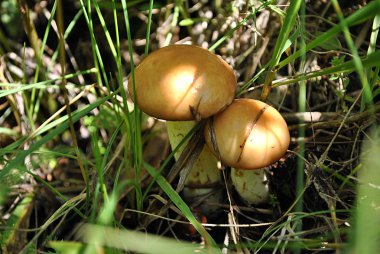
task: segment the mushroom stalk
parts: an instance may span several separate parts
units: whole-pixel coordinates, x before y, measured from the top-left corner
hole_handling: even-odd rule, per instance
[[[269,186],[266,174],[264,169],[248,170],[231,168],[231,179],[234,187],[236,191],[244,202],[249,205],[259,205],[268,202],[269,198]]]
[[[220,189],[216,188],[222,181],[220,170],[218,168],[218,161],[205,144],[202,151],[193,166],[185,181],[185,186],[183,190],[183,197],[188,203],[192,203],[197,200],[205,198],[200,206],[204,213],[209,214],[217,209],[215,206],[210,205],[210,203],[220,203],[222,198],[222,193]],[[182,140],[191,130],[196,125],[197,121],[167,121],[167,130],[169,139],[172,149],[175,149]],[[174,156],[177,161],[186,144],[185,143],[174,155]]]

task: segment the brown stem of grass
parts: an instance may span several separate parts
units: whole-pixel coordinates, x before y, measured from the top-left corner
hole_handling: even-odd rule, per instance
[[[37,63],[42,67],[41,50],[41,42],[39,38],[35,27],[32,18],[31,20],[30,12],[29,8],[25,0],[17,0],[18,5],[21,13],[24,25],[24,29],[26,33],[31,46],[34,52],[34,56],[36,60]],[[40,71],[41,77],[45,77],[44,76],[43,68],[40,68]]]
[[[267,73],[263,87],[263,89],[261,95],[261,101],[266,102],[272,88],[272,81],[274,80],[277,71],[271,70]]]
[[[61,81],[60,88],[63,93],[65,103],[66,107],[66,111],[68,116],[69,126],[74,149],[76,153],[78,164],[80,168],[83,179],[87,186],[87,178],[78,144],[73,123],[71,113],[70,105],[70,101],[68,97],[68,93],[66,87],[67,81],[65,77],[66,69],[66,54],[65,50],[64,31],[62,1],[58,0],[57,13],[57,20],[59,40],[59,57],[61,68],[61,75],[62,79]]]

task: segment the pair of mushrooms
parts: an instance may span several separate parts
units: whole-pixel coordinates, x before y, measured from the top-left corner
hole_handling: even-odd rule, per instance
[[[148,115],[167,121],[168,136],[173,150],[199,120],[210,118],[204,130],[206,144],[185,182],[185,187],[183,191],[184,198],[188,200],[197,196],[211,193],[214,187],[221,183],[222,179],[221,172],[218,168],[219,158],[224,165],[232,167],[231,178],[235,188],[245,202],[249,204],[259,204],[267,201],[269,193],[263,168],[280,159],[285,153],[289,144],[289,133],[286,123],[278,111],[263,102],[251,99],[234,99],[237,85],[236,78],[232,68],[220,57],[200,47],[189,45],[172,45],[160,49],[147,56],[135,70],[135,94],[138,106]],[[130,77],[128,87],[130,95],[134,92],[132,81]],[[221,194],[210,195],[214,201],[221,201]],[[202,207],[206,213],[215,209]],[[174,156],[178,158],[182,149]]]

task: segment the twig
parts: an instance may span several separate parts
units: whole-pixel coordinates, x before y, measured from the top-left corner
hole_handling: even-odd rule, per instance
[[[367,110],[348,117],[344,122],[345,124],[349,124],[361,121],[366,120],[369,118],[373,117],[373,115],[379,112],[380,112],[380,104],[376,104],[371,108]],[[335,128],[339,127],[342,123],[342,119],[338,120],[330,121],[326,121],[315,123],[310,123],[302,124],[306,129],[314,128],[315,129],[326,129]],[[289,130],[297,130],[301,124],[295,125],[289,126]]]

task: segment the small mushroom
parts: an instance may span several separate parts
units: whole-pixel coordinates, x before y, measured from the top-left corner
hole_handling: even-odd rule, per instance
[[[172,122],[167,122],[167,128],[171,145],[173,150],[197,122],[196,121],[207,118],[223,110],[233,101],[236,88],[236,77],[231,67],[221,58],[205,49],[190,45],[172,45],[157,50],[146,57],[135,70],[134,74],[135,80],[135,93],[137,105],[147,114],[154,117]],[[199,194],[198,190],[193,192],[194,186],[198,186],[202,193],[208,193],[212,190],[211,186],[221,182],[221,175],[217,167],[217,161],[205,145],[201,154],[195,163],[185,183],[186,187],[184,191],[185,198],[190,199]],[[133,88],[132,79],[129,78],[128,87],[129,93],[133,95]],[[175,156],[179,156],[181,149]]]
[[[260,101],[251,99],[237,99],[224,111],[214,116],[212,120],[208,123],[205,129],[205,138],[208,146],[221,160],[226,165],[233,167],[231,174],[232,181],[236,190],[246,203],[251,204],[259,204],[267,201],[269,194],[269,190],[264,170],[263,168],[272,164],[280,159],[286,152],[290,141],[290,137],[286,122],[278,111],[272,107]]]

